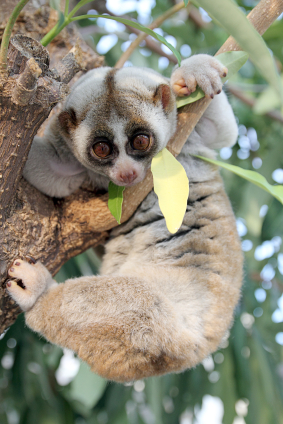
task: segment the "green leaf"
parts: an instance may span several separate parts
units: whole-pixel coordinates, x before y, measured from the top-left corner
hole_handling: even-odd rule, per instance
[[[244,51],[232,51],[228,52],[222,53],[216,56],[217,60],[219,60],[223,65],[227,67],[228,71],[228,73],[226,77],[222,78],[222,83],[226,82],[229,78],[238,72],[241,67],[245,64],[249,57],[248,53]]]
[[[59,26],[63,25],[65,21],[65,17],[62,11],[59,11],[59,15],[58,26]]]
[[[273,87],[269,86],[258,96],[254,105],[253,109],[254,113],[259,114],[263,114],[280,106],[280,100],[277,93]],[[281,75],[281,81],[283,85],[283,75]]]
[[[236,166],[216,160],[211,159],[197,155],[192,155],[215,165],[220,166],[232,172],[241,177],[258,186],[269,193],[273,196],[283,204],[283,185],[278,185],[274,186],[268,183],[266,179],[260,174],[254,171],[246,170]]]
[[[158,197],[160,209],[164,216],[169,232],[173,234],[177,232],[181,225],[186,211],[188,195],[189,195],[189,182],[185,171],[183,167],[167,149],[165,148],[152,159],[151,169],[153,176],[154,186],[154,190]]]
[[[184,106],[187,104],[189,104],[197,101],[204,97],[205,95],[203,91],[200,87],[197,87],[195,91],[189,96],[183,97],[179,97],[177,98],[176,103],[177,108],[179,108]]]
[[[179,53],[174,47],[173,45],[166,41],[166,39],[154,31],[134,21],[118,17],[115,17],[107,15],[94,15],[88,14],[90,15],[83,15],[76,17],[72,18],[71,21],[93,18],[103,18],[113,20],[135,28],[151,36],[160,42],[165,45],[170,49],[177,59],[180,66],[181,62],[181,57]]]
[[[232,51],[217,55],[216,57],[223,65],[227,67],[228,71],[227,77],[222,78],[223,83],[228,80],[232,76],[237,73],[240,68],[244,65],[248,58],[248,53],[241,51]],[[202,89],[198,87],[194,93],[189,96],[180,98],[177,99],[177,108],[181,107],[187,104],[192,103],[204,97],[204,93]]]
[[[50,7],[56,10],[56,11],[60,11],[60,0],[50,0],[49,3]]]
[[[275,63],[268,48],[263,39],[259,34],[254,27],[248,20],[245,15],[233,0],[197,0],[196,3],[208,12],[210,16],[218,22],[227,32],[231,34],[244,51],[246,51],[249,55],[251,60],[271,86],[273,86],[279,96],[283,105],[283,88],[279,78]]]
[[[70,390],[70,397],[74,400],[80,401],[88,410],[94,407],[103,394],[107,385],[107,381],[99,376],[91,372],[90,367],[85,363],[81,361],[79,372],[71,383]]]
[[[146,379],[145,383],[146,385],[145,389],[147,396],[149,405],[154,416],[154,424],[163,424],[162,415],[162,404],[163,394],[162,377],[153,377]]]
[[[184,0],[185,7],[186,6],[187,6],[189,2],[189,0]]]
[[[108,204],[109,209],[111,213],[120,225],[120,223],[122,213],[123,193],[125,187],[116,185],[112,182],[111,181],[109,182],[108,191],[109,195]]]

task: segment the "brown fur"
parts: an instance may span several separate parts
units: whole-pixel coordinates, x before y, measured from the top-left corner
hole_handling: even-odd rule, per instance
[[[217,169],[191,155],[197,154],[214,158],[213,149],[233,145],[237,137],[237,124],[227,99],[223,93],[215,98],[189,137],[178,158],[184,167],[190,182],[190,194],[183,223],[176,234],[169,234],[159,208],[157,196],[152,191],[128,221],[112,231],[103,260],[101,276],[84,277],[68,281],[58,286],[44,266],[39,263],[33,265],[16,259],[8,275],[23,280],[25,290],[12,281],[8,289],[10,294],[26,312],[26,323],[52,342],[72,349],[100,375],[118,381],[125,381],[182,370],[195,366],[218,347],[231,324],[234,310],[240,295],[243,259],[233,213]],[[77,180],[77,173],[69,179],[60,178],[60,166],[73,161],[73,153],[80,164],[93,171],[96,185],[101,175],[115,182],[121,173],[133,169],[142,179],[154,151],[163,149],[175,131],[176,119],[174,98],[165,78],[150,70],[125,68],[118,71],[96,70],[85,76],[66,101],[66,110],[74,109],[78,126],[70,130],[67,149],[56,127],[49,131],[46,146],[35,143],[25,175],[41,190],[50,195],[66,196],[80,186],[84,177]],[[182,90],[192,91],[197,82],[207,95],[218,93],[222,86],[220,77],[226,69],[214,59],[203,54],[186,59],[173,73],[170,86],[177,87],[176,94],[184,94]],[[113,145],[112,163],[101,165],[88,155],[94,139],[104,133]],[[130,143],[136,130],[155,136],[155,143],[142,161],[135,160]],[[46,165],[46,152],[54,154],[53,145],[65,160],[55,163],[55,176]]]
[[[185,224],[192,228],[185,236],[179,237],[176,245],[162,247],[162,241],[156,242],[156,246],[149,246],[141,255],[139,263],[133,264],[133,271],[121,276],[117,271],[123,267],[123,257],[127,258],[128,246],[120,246],[119,264],[111,262],[112,271],[107,265],[107,254],[104,267],[110,271],[108,275],[97,277],[84,277],[69,281],[46,292],[26,315],[26,321],[29,326],[43,335],[52,342],[72,349],[91,366],[92,370],[106,378],[118,381],[127,381],[170,372],[176,372],[194,366],[217,348],[231,322],[234,308],[238,301],[242,277],[242,256],[231,207],[222,187],[221,179],[216,175],[212,182],[192,184],[188,211],[185,217]],[[174,293],[183,290],[179,273],[185,272],[185,279],[188,278],[187,284],[194,286],[190,299],[180,296],[179,305],[174,303]],[[143,268],[153,276],[154,283],[149,284],[141,272],[138,278],[130,274]],[[191,305],[198,297],[203,305],[201,316],[196,317]],[[187,313],[178,317],[178,309],[183,301],[186,305]],[[164,282],[164,275],[170,276],[171,286]],[[139,250],[143,252],[144,247],[142,241]]]

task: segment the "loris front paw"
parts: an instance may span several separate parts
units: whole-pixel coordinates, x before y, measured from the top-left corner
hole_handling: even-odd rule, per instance
[[[227,76],[228,69],[218,61],[218,60],[211,56],[203,54],[198,54],[200,55],[193,56],[187,59],[183,60],[180,67],[175,69],[171,77],[171,85],[174,91],[177,96],[187,96],[196,90],[197,85],[202,89],[207,97],[213,98],[215,94],[219,94],[222,89],[222,83],[221,78]]]
[[[11,296],[21,308],[24,311],[28,311],[42,294],[51,284],[55,283],[49,271],[39,262],[32,261],[29,263],[20,259],[16,259],[9,270],[7,275],[20,281],[18,283],[14,280],[9,280],[6,285],[7,290]]]

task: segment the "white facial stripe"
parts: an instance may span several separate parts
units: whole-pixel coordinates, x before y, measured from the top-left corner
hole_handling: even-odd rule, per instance
[[[127,123],[126,119],[123,120],[117,116],[116,112],[113,112],[107,124],[110,129],[114,135],[114,142],[119,150],[119,155],[114,164],[109,171],[109,176],[116,184],[121,185],[126,185],[121,179],[121,175],[126,174],[132,173],[132,172],[136,174],[135,183],[142,181],[145,175],[145,168],[143,162],[138,162],[133,158],[129,156],[126,152],[126,145],[128,142],[128,138],[125,132],[125,128]]]
[[[88,146],[89,138],[91,134],[91,129],[86,123],[82,122],[74,132],[72,136],[73,136],[74,142],[74,153],[78,160],[86,166],[89,166],[87,161],[86,160],[87,156],[86,154]]]
[[[125,132],[125,128],[128,120],[119,118],[115,112],[116,111],[112,112],[109,120],[107,123],[107,125],[113,134],[114,136],[114,143],[118,146],[119,152],[125,151],[125,147],[128,140],[127,136]]]

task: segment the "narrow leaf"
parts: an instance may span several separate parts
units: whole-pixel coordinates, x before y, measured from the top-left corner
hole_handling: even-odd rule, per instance
[[[187,6],[189,2],[189,0],[184,0],[185,7],[186,6]]]
[[[185,171],[183,167],[167,149],[165,148],[152,159],[151,169],[153,176],[154,186],[154,190],[158,197],[160,209],[164,216],[168,230],[173,234],[177,232],[181,225],[186,211],[188,195],[189,195],[189,182]]]
[[[269,193],[273,196],[283,204],[283,185],[276,185],[274,186],[268,183],[266,179],[260,174],[254,171],[246,170],[236,166],[216,160],[211,159],[197,155],[192,155],[215,165],[220,166],[232,172],[241,177],[258,186]]]
[[[216,56],[217,60],[219,60],[222,64],[228,68],[228,73],[226,77],[222,78],[223,83],[227,81],[230,77],[237,73],[241,67],[245,64],[249,57],[248,53],[244,51],[232,51],[228,52],[222,53]]]
[[[111,213],[120,225],[120,223],[122,213],[123,193],[125,187],[116,185],[112,182],[110,180],[108,188],[109,197],[108,202],[108,207]]]
[[[228,71],[227,77],[222,78],[223,83],[228,80],[232,76],[237,73],[247,60],[248,58],[248,53],[241,51],[232,51],[217,55],[216,57],[223,65],[227,67]],[[204,92],[201,88],[197,87],[196,91],[189,96],[185,97],[181,97],[177,99],[177,108],[181,107],[187,104],[192,103],[200,99],[205,96]]]
[[[72,400],[78,400],[84,405],[86,409],[92,409],[96,404],[101,397],[105,390],[108,381],[95,374],[91,372],[90,368],[85,362],[81,362],[79,371],[74,379],[71,384],[70,391],[70,396]]]
[[[60,11],[60,0],[50,0],[49,3],[50,7],[56,10],[56,11]]]
[[[174,47],[173,45],[166,41],[166,39],[154,31],[134,21],[118,17],[115,17],[107,15],[94,15],[88,14],[90,15],[84,15],[72,18],[72,21],[76,20],[94,18],[103,18],[113,20],[135,28],[151,36],[160,42],[165,45],[170,49],[177,59],[180,66],[181,61],[181,57],[179,53]]]
[[[59,11],[59,15],[58,26],[59,26],[63,25],[65,21],[65,17],[62,11]]]
[[[268,48],[263,39],[246,17],[242,11],[233,0],[197,0],[196,3],[207,11],[211,17],[217,21],[229,34],[231,34],[244,51],[248,53],[252,62],[257,67],[264,77],[280,96],[281,102],[283,105],[283,88],[278,75],[274,61]]]
[[[268,86],[257,98],[255,104],[253,108],[254,113],[259,114],[263,114],[280,106],[280,100],[277,93],[274,89],[274,87]],[[283,85],[283,75],[281,75],[281,81]]]

